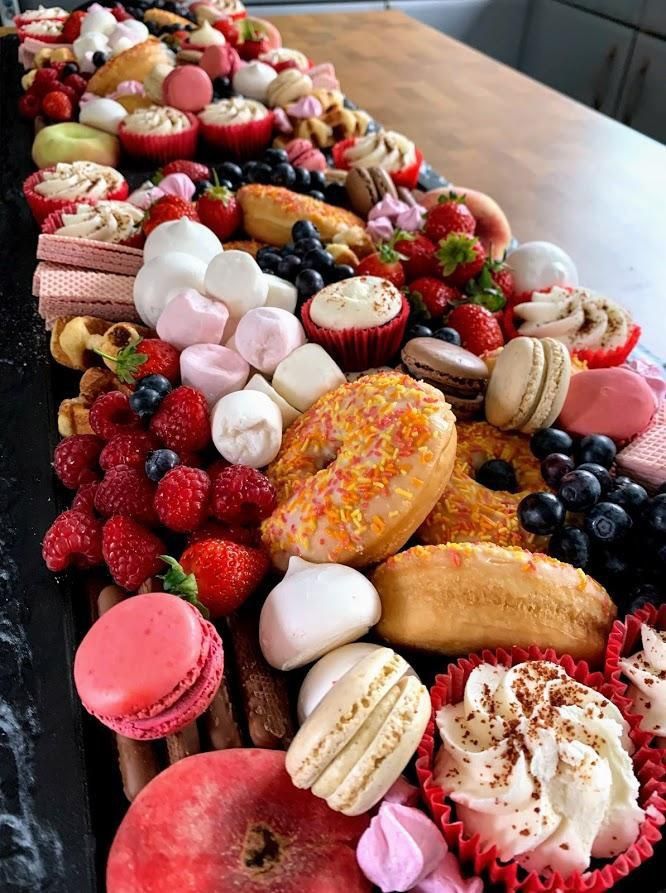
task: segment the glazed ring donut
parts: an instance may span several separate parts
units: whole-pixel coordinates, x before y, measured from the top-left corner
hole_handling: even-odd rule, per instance
[[[368,375],[327,393],[286,430],[279,455],[266,472],[277,490],[278,507],[262,526],[263,539],[277,567],[283,569],[294,554],[314,562],[338,562],[354,567],[368,566],[392,554],[404,544],[428,515],[450,478],[456,450],[455,419],[441,392],[396,371]]]
[[[528,437],[504,432],[485,422],[458,423],[458,450],[449,485],[418,532],[419,538],[425,543],[432,545],[450,542],[492,542],[501,546],[518,546],[534,551],[542,551],[543,539],[530,534],[520,526],[517,516],[517,505],[528,493],[545,489],[538,462],[530,451]],[[489,459],[502,459],[514,465],[520,492],[493,491],[475,481],[475,471]]]

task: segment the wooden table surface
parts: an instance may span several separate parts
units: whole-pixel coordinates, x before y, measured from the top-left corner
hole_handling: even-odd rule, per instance
[[[271,17],[282,33],[284,45],[300,48],[317,61],[333,61],[345,92],[387,127],[400,130],[415,140],[435,169],[457,185],[475,187],[492,195],[503,206],[519,241],[545,239],[561,245],[577,262],[581,284],[600,290],[629,307],[643,328],[643,345],[666,360],[666,147],[581,105],[397,11],[379,12]]]

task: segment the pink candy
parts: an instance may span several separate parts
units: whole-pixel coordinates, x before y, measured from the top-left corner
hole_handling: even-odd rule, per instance
[[[159,337],[181,350],[195,344],[220,345],[229,316],[226,306],[220,302],[212,301],[193,289],[187,289],[175,295],[162,312],[156,326]]]
[[[214,405],[220,398],[232,392],[242,389],[247,381],[250,371],[248,363],[234,351],[217,344],[194,344],[182,351],[180,358],[181,379],[184,385],[190,386],[202,392],[210,406]]]
[[[322,114],[323,108],[321,103],[315,96],[308,95],[301,98],[297,101],[290,104],[286,107],[286,111],[289,116],[297,118],[305,118],[318,117]]]
[[[191,200],[196,190],[195,184],[186,174],[180,173],[174,173],[166,176],[160,180],[158,188],[164,193],[176,196],[184,199],[187,201]]]
[[[295,350],[306,342],[305,332],[298,319],[292,314],[280,308],[268,307],[260,307],[248,311],[241,319],[234,334],[234,345],[239,354],[252,366],[266,375],[272,375],[279,363]]]
[[[324,171],[327,167],[326,159],[322,152],[314,147],[309,140],[303,139],[294,139],[288,143],[285,147],[289,161],[292,165],[310,170]]]

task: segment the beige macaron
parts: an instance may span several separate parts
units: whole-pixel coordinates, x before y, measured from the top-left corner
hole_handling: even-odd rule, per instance
[[[347,815],[360,815],[377,803],[400,775],[418,747],[431,714],[431,705],[427,690],[415,676],[407,675],[410,665],[390,648],[380,648],[367,655],[342,677],[317,706],[300,729],[287,752],[286,768],[296,787],[307,788],[326,801],[330,808]]]

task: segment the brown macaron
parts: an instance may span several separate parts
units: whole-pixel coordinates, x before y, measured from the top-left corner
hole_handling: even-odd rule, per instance
[[[353,168],[348,173],[345,185],[349,199],[353,209],[362,216],[366,216],[374,205],[387,195],[397,198],[397,191],[392,179],[386,171],[377,167],[369,168]]]
[[[482,408],[489,375],[489,371],[484,361],[474,354],[456,345],[430,337],[419,337],[408,341],[404,346],[401,353],[402,362],[412,376],[425,381],[441,390],[450,404],[454,413],[458,419],[470,419]]]

